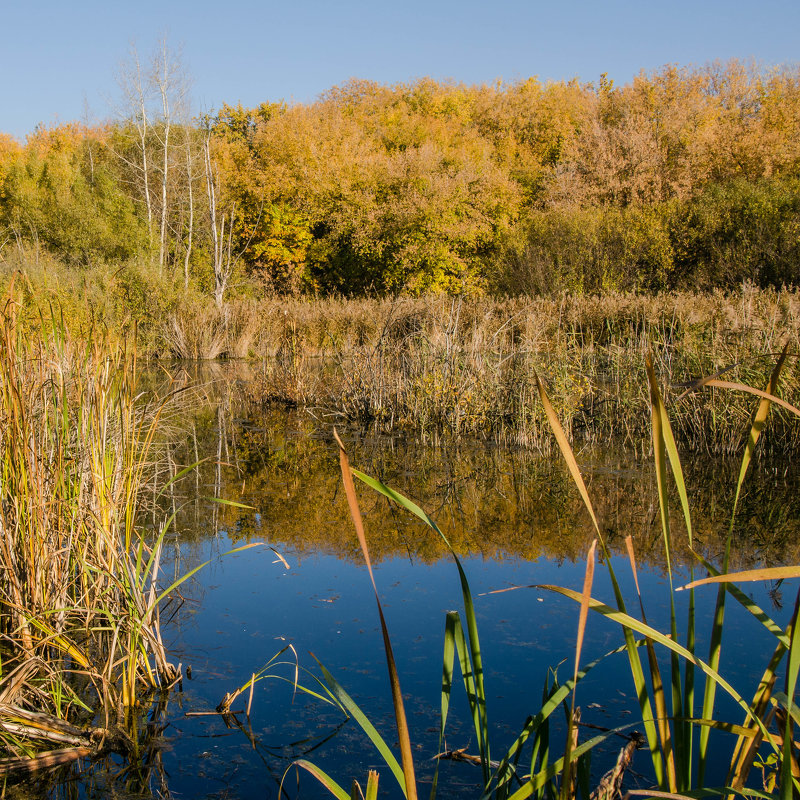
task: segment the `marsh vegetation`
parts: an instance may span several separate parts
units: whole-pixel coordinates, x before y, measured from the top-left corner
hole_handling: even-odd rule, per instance
[[[737,62],[640,74],[630,84],[526,81],[473,87],[430,81],[391,86],[353,80],[307,105],[228,106],[194,118],[166,45],[146,75],[138,61],[121,85],[128,104],[118,118],[103,124],[42,126],[22,144],[0,134],[0,601],[0,766],[4,793],[34,791],[19,779],[55,768],[80,781],[78,795],[210,793],[205,783],[247,761],[238,748],[215,752],[206,740],[235,735],[257,763],[234,790],[246,796],[256,784],[284,797],[319,784],[290,784],[303,768],[341,799],[390,791],[415,798],[417,777],[444,796],[565,798],[617,796],[638,743],[647,748],[641,785],[676,797],[716,792],[788,799],[798,788],[795,685],[800,665],[797,604],[782,600],[798,573],[797,476],[791,465],[800,445],[800,302],[798,272],[800,83],[797,66],[769,69]],[[392,613],[379,579],[382,571],[427,574],[418,591],[443,605],[409,599],[402,641],[388,635]],[[220,588],[200,570],[223,550],[238,553],[226,602],[256,630],[245,639],[225,620],[235,612],[194,602]],[[559,630],[518,600],[486,594],[511,582],[505,566],[534,588]],[[453,605],[438,583],[451,559],[462,609],[444,614],[444,661],[432,615]],[[398,686],[406,673],[434,662],[434,680],[415,682],[416,716]],[[612,684],[625,700],[598,723],[585,691],[608,695]],[[765,655],[753,674],[735,638],[741,628],[759,639]],[[385,647],[392,688],[382,701],[375,662]],[[600,780],[617,759],[614,736],[628,737],[615,776]],[[340,570],[356,600],[349,604],[331,583]],[[229,643],[224,668],[215,666],[214,636]],[[291,559],[310,576],[293,594]],[[201,665],[184,687],[181,654]],[[57,794],[74,785],[40,779],[42,793]],[[352,759],[366,741],[376,745],[379,759]],[[677,588],[707,573],[719,587]],[[354,589],[365,561],[371,579],[364,594]],[[499,730],[489,725],[490,706],[503,708]],[[375,598],[380,624],[361,622]],[[605,668],[608,649],[613,679],[592,683]],[[459,679],[466,699],[462,719],[456,710]],[[630,672],[632,689],[617,689],[621,672]],[[592,616],[610,624],[593,639]],[[386,719],[396,720],[397,759]],[[488,687],[494,676],[514,701]],[[330,643],[350,626],[344,648]],[[758,581],[751,597],[737,581]],[[359,494],[354,476],[375,491]],[[643,731],[635,738],[623,712]]]

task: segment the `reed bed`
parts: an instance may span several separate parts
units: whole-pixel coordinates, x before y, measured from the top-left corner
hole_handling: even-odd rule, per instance
[[[685,391],[698,376],[723,373],[728,380],[760,384],[769,370],[769,357],[789,342],[793,354],[800,352],[800,295],[795,291],[764,291],[745,286],[739,293],[640,295],[621,294],[553,299],[423,298],[419,299],[286,302],[264,311],[263,329],[258,342],[265,364],[252,395],[263,400],[307,407],[330,420],[354,423],[382,432],[401,429],[423,434],[444,431],[545,450],[552,446],[546,419],[538,404],[534,373],[542,375],[554,405],[569,434],[590,442],[615,436],[634,445],[648,439],[649,401],[643,364],[645,354],[652,351],[655,371],[673,411],[673,425],[678,439],[700,450],[731,453],[741,448],[749,409],[741,396],[717,391],[690,397]],[[789,453],[800,445],[800,427],[780,410],[764,449]],[[795,357],[787,365],[783,387],[785,398],[800,399],[800,368]]]
[[[625,796],[688,798],[719,796],[790,800],[800,793],[800,745],[795,739],[794,722],[800,722],[795,698],[800,670],[800,590],[787,626],[777,624],[740,586],[746,582],[799,579],[800,565],[761,568],[739,572],[729,572],[730,541],[737,524],[738,503],[769,416],[777,406],[800,418],[800,409],[788,405],[777,394],[788,355],[788,344],[777,358],[764,390],[709,377],[703,384],[750,396],[751,416],[742,453],[725,552],[718,563],[711,563],[695,547],[693,516],[668,411],[650,357],[645,363],[662,538],[668,573],[669,631],[662,631],[647,623],[645,587],[640,585],[632,536],[626,537],[627,562],[636,592],[627,602],[619,578],[620,565],[612,558],[568,436],[542,382],[535,376],[539,402],[587,515],[594,538],[588,550],[582,590],[543,584],[497,591],[534,588],[573,599],[579,608],[574,650],[567,680],[560,682],[556,668],[546,676],[540,706],[532,708],[519,734],[499,759],[492,759],[492,731],[484,683],[485,673],[474,600],[463,566],[444,533],[419,505],[381,482],[351,467],[342,440],[338,440],[342,479],[352,520],[375,593],[390,680],[400,759],[331,672],[322,666],[324,680],[361,727],[407,799],[418,797],[414,754],[393,648],[375,580],[354,478],[413,516],[447,545],[459,573],[464,611],[446,612],[438,756],[479,763],[482,777],[476,796],[484,800],[621,799],[625,774],[639,748],[649,757],[655,787],[629,790]],[[577,695],[579,684],[598,663],[617,656],[628,662],[644,734],[633,731],[630,722],[611,729],[582,730]],[[734,687],[721,669],[727,605],[739,603],[766,640],[763,674],[756,687]],[[443,750],[453,684],[460,672],[474,729],[475,757],[460,750]],[[619,646],[587,665],[582,658],[584,636],[590,617],[601,617],[617,625],[622,635]],[[313,763],[303,758],[294,764],[312,775],[336,798],[376,797],[380,773],[370,769],[365,790],[353,779],[351,792]],[[590,776],[592,752],[616,735],[629,740],[593,791]],[[698,644],[702,615],[697,614],[695,592],[716,588],[716,606],[710,621],[707,657]],[[671,564],[676,538],[685,538],[694,559],[685,586]],[[606,602],[593,597],[595,570],[606,568],[614,596]],[[685,590],[689,599],[685,627],[679,622],[675,595]],[[671,489],[677,494],[682,517],[680,527],[673,524],[670,512]],[[710,767],[726,767],[727,774],[722,785],[709,785]],[[429,797],[436,797],[439,773],[437,765]],[[722,713],[722,695],[735,714]],[[565,726],[554,725],[563,710]],[[705,576],[695,580],[695,567]]]
[[[165,691],[180,678],[180,667],[170,663],[161,637],[161,617],[173,586],[162,587],[160,568],[167,522],[158,530],[144,530],[139,524],[163,403],[148,402],[137,388],[136,352],[101,338],[86,343],[73,340],[58,317],[42,318],[38,329],[23,328],[20,302],[12,289],[0,310],[0,662],[0,746],[9,756],[0,762],[0,773],[63,763],[106,749],[136,750],[136,725],[155,694]]]

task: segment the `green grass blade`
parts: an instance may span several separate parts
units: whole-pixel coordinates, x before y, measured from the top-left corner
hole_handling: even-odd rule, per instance
[[[304,759],[300,759],[293,762],[293,765],[301,768],[305,770],[315,777],[337,800],[350,800],[350,794],[345,791],[334,779],[314,764]]]
[[[479,752],[484,753],[487,748],[484,734],[481,699],[479,695],[475,673],[470,655],[470,650],[457,613],[453,616],[455,624],[453,629],[455,650],[457,655],[476,735]],[[488,761],[487,759],[484,784],[488,783],[490,778]]]
[[[399,679],[390,638],[375,580],[361,514],[353,480],[353,476],[347,453],[341,440],[334,429],[334,434],[338,442],[341,472],[351,516],[368,570],[374,593],[379,615],[391,688],[396,726],[401,755],[403,778],[401,787],[409,800],[417,800],[417,789],[410,737]]]
[[[447,612],[446,617],[443,654],[440,725],[437,753],[441,753],[449,710],[449,707],[452,685],[455,649],[455,632],[456,626],[461,627],[457,612]],[[430,800],[434,800],[437,791],[440,760],[436,758],[436,764],[431,789]]]
[[[353,468],[352,474],[371,488],[399,505],[417,517],[438,534],[452,555],[458,571],[462,594],[469,645],[480,721],[479,745],[483,773],[486,781],[490,779],[490,767],[489,732],[486,705],[482,659],[474,602],[467,578],[460,561],[449,541],[436,524],[418,505],[398,492],[379,481]]]
[[[336,700],[357,723],[362,729],[376,748],[385,762],[392,772],[400,787],[405,792],[403,771],[398,761],[384,740],[358,705],[328,670],[312,653],[312,657],[317,661],[323,674],[324,679],[329,689]]]

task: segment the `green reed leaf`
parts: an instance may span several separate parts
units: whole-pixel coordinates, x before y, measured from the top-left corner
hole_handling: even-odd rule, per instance
[[[299,759],[293,762],[293,765],[301,768],[305,770],[315,777],[337,800],[350,800],[350,794],[345,791],[334,779],[313,763],[303,759]]]

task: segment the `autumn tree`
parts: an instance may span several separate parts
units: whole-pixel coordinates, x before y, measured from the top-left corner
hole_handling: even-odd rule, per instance
[[[70,124],[49,128],[38,128],[4,171],[0,201],[5,219],[18,238],[34,244],[40,243],[72,264],[85,265],[96,259],[107,261],[130,258],[141,250],[143,244],[142,229],[133,204],[122,190],[114,171],[113,158],[107,146],[108,130]]]

